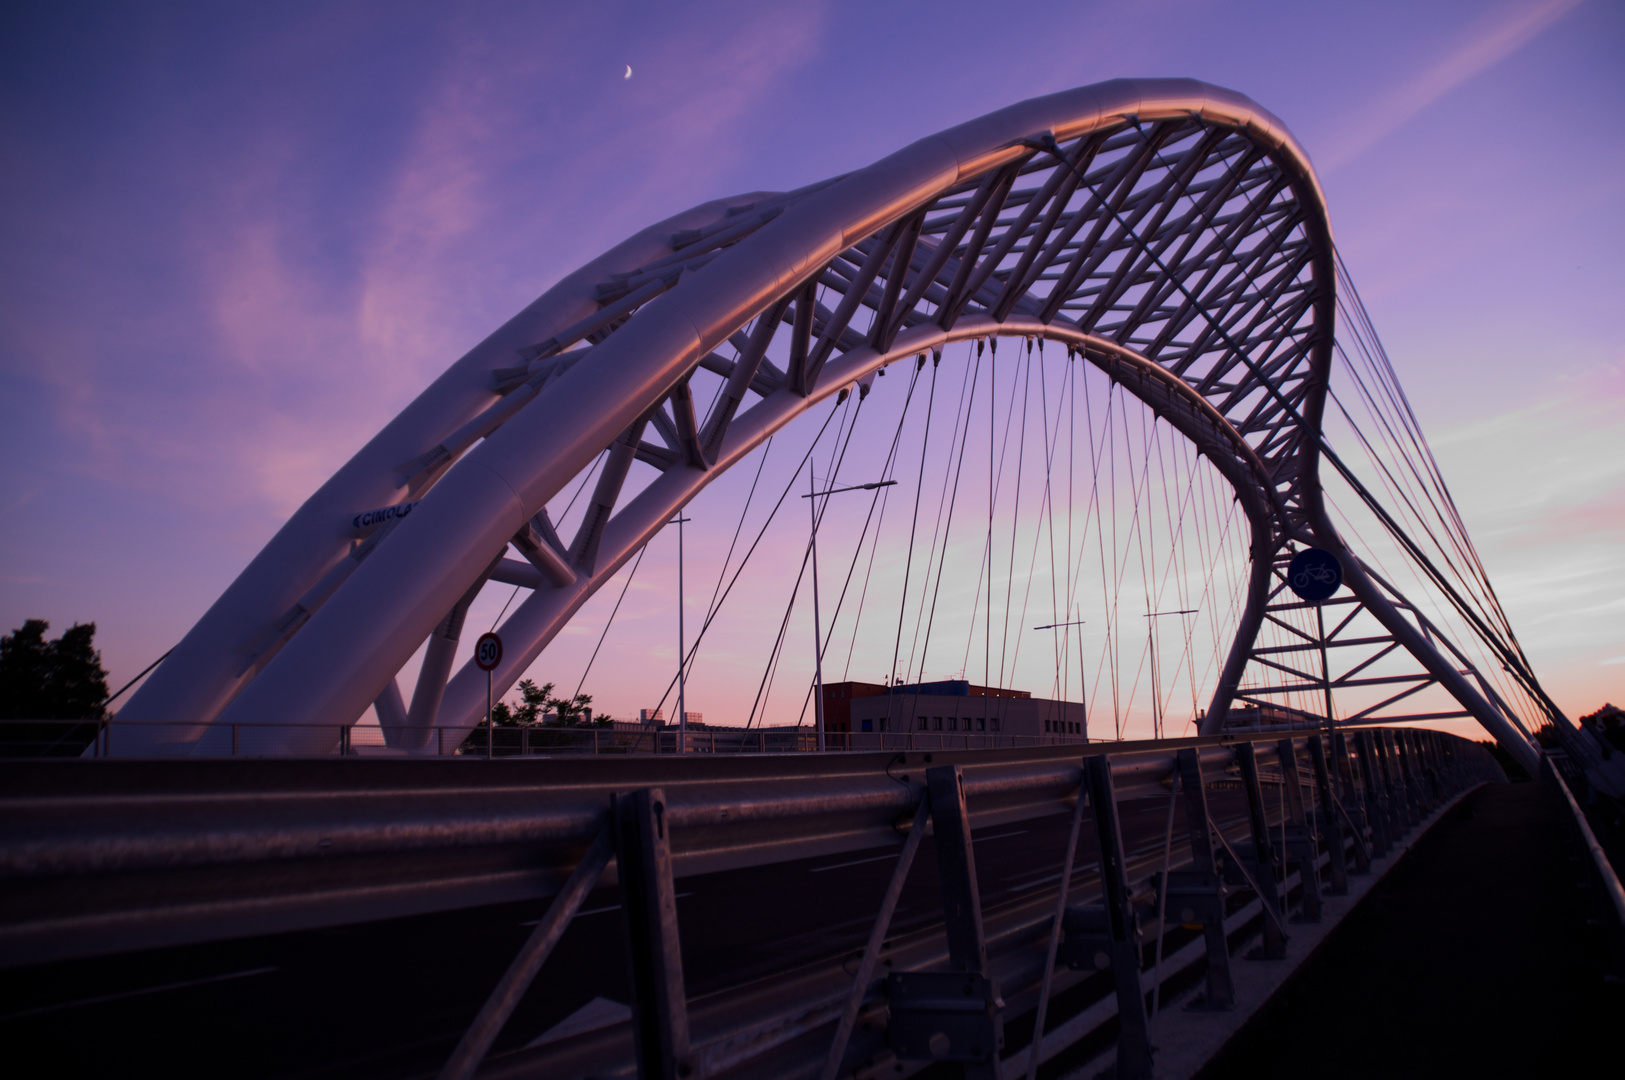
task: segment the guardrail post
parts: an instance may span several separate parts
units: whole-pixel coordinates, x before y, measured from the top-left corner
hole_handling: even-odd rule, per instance
[[[1415,751],[1410,731],[1395,731],[1396,756],[1407,795],[1407,804],[1413,825],[1419,823],[1427,813],[1427,802],[1422,790],[1420,768],[1415,756]]]
[[[664,795],[661,788],[648,788],[615,797],[613,806],[617,863],[620,882],[632,996],[634,1046],[640,1080],[675,1080],[692,1075],[685,993]]]
[[[1119,1080],[1149,1080],[1152,1074],[1152,1060],[1141,975],[1141,952],[1137,933],[1109,757],[1102,755],[1085,758],[1085,775],[1100,848],[1101,876],[1109,929],[1113,943],[1111,960],[1118,1002],[1120,1026],[1115,1077]]]
[[[1360,796],[1354,778],[1354,767],[1345,733],[1335,729],[1332,736],[1337,770],[1334,775],[1339,785],[1339,790],[1333,793],[1353,835],[1355,873],[1364,874],[1370,872],[1371,849],[1367,841],[1374,843],[1374,833],[1368,834],[1370,817],[1368,801]]]
[[[954,971],[985,975],[987,971],[984,932],[968,814],[964,797],[962,771],[960,766],[940,766],[926,770],[926,780],[930,798],[945,916],[951,967]]]
[[[1321,841],[1328,853],[1329,892],[1334,895],[1346,895],[1348,889],[1345,841],[1331,784],[1323,741],[1321,735],[1312,735],[1306,739],[1316,786]]]
[[[613,854],[613,822],[606,822],[583,858],[551,902],[529,938],[514,959],[462,1037],[439,1075],[438,1080],[469,1080],[487,1053],[587,896],[593,889]]]
[[[1382,785],[1386,793],[1388,810],[1391,818],[1392,835],[1396,840],[1408,833],[1411,825],[1407,806],[1408,800],[1402,797],[1397,764],[1391,738],[1392,732],[1380,728],[1376,735],[1376,745]]]
[[[1314,833],[1313,825],[1305,810],[1294,740],[1290,737],[1277,741],[1277,753],[1285,789],[1287,821],[1283,829],[1283,876],[1295,862],[1300,874],[1302,917],[1305,921],[1316,922],[1321,920],[1322,906],[1318,875],[1318,861],[1312,840]]]
[[[1407,834],[1420,823],[1419,807],[1409,765],[1408,756],[1405,752],[1402,730],[1389,729],[1387,733],[1388,757],[1397,795],[1397,803],[1402,810],[1405,830]]]
[[[1345,804],[1353,804],[1354,783],[1352,769],[1346,737],[1343,731],[1333,729],[1330,748],[1332,757],[1334,792]],[[1355,809],[1360,812],[1363,821],[1363,806]]]
[[[1407,731],[1402,729],[1392,731],[1393,760],[1400,781],[1410,825],[1417,825],[1424,815],[1417,775]]]
[[[1247,799],[1254,852],[1255,874],[1261,901],[1277,916],[1273,919],[1265,915],[1261,945],[1249,954],[1250,959],[1277,959],[1285,955],[1285,936],[1276,921],[1282,917],[1279,893],[1277,889],[1275,862],[1253,745],[1245,742],[1234,747]]]
[[[1422,750],[1422,772],[1423,780],[1427,781],[1427,796],[1431,806],[1438,806],[1445,797],[1445,784],[1438,770],[1438,731],[1423,731],[1416,737]]]
[[[1356,732],[1355,741],[1359,762],[1368,820],[1372,834],[1372,852],[1375,857],[1386,857],[1392,845],[1391,822],[1387,806],[1387,800],[1378,771],[1375,738],[1370,730]]]
[[[1442,794],[1440,788],[1435,762],[1433,732],[1415,732],[1413,736],[1413,744],[1415,748],[1419,783],[1424,800],[1430,811],[1436,806]]]
[[[948,971],[890,973],[884,987],[892,1008],[887,1037],[900,1060],[962,1061],[967,1080],[997,1080],[1002,1046],[1002,1001],[989,974],[977,876],[961,767],[940,765],[925,771],[928,804],[935,840],[949,956]],[[916,818],[916,827],[924,827],[924,805]],[[878,952],[879,940],[871,937],[872,950]]]
[[[1224,891],[1216,867],[1199,752],[1195,747],[1178,750],[1176,761],[1183,789],[1193,870],[1192,875],[1210,879],[1215,911],[1210,913],[1194,912],[1202,923],[1206,948],[1207,968],[1203,1007],[1211,1009],[1234,1009],[1235,999],[1224,920]],[[1202,918],[1202,914],[1216,914],[1217,918]],[[1184,912],[1179,912],[1180,922],[1190,921],[1183,918]]]
[[[820,1080],[834,1080],[844,1060],[848,1044],[894,914],[898,900],[925,832],[929,810],[929,797],[922,797],[892,876],[882,900],[864,952],[860,960],[836,1034],[831,1043]]]
[[[1373,754],[1373,781],[1381,797],[1381,805],[1384,811],[1388,837],[1391,843],[1399,840],[1405,832],[1401,815],[1402,811],[1396,804],[1395,786],[1388,758],[1386,733],[1379,729],[1370,732]]]

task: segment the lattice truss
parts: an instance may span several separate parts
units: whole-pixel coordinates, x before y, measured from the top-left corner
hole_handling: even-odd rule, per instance
[[[1248,520],[1253,571],[1207,716],[1210,729],[1237,708],[1279,712],[1305,722],[1391,717],[1413,689],[1438,684],[1454,701],[1433,714],[1471,712],[1503,738],[1523,739],[1520,720],[1443,632],[1386,582],[1362,574],[1327,516],[1320,485],[1321,424],[1334,348],[1338,275],[1323,203],[1307,159],[1278,121],[1242,97],[1185,80],[1108,83],[1022,104],[914,145],[867,169],[785,194],[749,195],[706,205],[649,229],[565,280],[448,371],[303,507],[127,706],[125,717],[168,722],[162,745],[192,746],[212,723],[348,723],[374,705],[393,742],[421,747],[431,725],[470,725],[485,711],[485,675],[452,667],[468,607],[489,580],[529,589],[501,627],[508,652],[494,676],[500,691],[513,683],[589,597],[707,484],[821,401],[869,388],[886,366],[963,342],[1012,337],[1051,343],[1087,360],[1183,436],[1229,483]],[[1295,547],[1315,544],[1339,551],[1350,568],[1353,620],[1288,604],[1277,568]],[[409,699],[394,676],[427,636],[429,645]],[[1385,699],[1326,705],[1327,683],[1337,695],[1394,686]],[[580,489],[568,535],[547,508]],[[1368,650],[1344,670],[1320,657]]]

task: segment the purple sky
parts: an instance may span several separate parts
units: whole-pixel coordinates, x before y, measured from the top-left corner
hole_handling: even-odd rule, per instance
[[[1191,76],[1245,92],[1288,123],[1319,167],[1337,238],[1515,626],[1548,688],[1571,715],[1625,699],[1625,362],[1618,324],[1625,293],[1625,9],[1609,2],[1314,4],[1070,3],[522,4],[9,4],[0,20],[0,494],[0,623],[97,621],[106,664],[119,684],[175,642],[297,505],[434,375],[559,277],[649,223],[714,196],[799,185],[866,164],[914,139],[1023,98],[1123,75]],[[618,716],[645,705],[646,687],[610,677],[641,655],[668,656],[669,552],[651,558],[589,688]],[[563,640],[537,673],[573,685],[586,654]],[[712,715],[735,708],[720,685],[690,702]],[[699,524],[690,553],[719,542]]]

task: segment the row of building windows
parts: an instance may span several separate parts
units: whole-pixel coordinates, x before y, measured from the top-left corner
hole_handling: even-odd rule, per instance
[[[1045,724],[1045,732],[1052,733],[1081,734],[1081,722],[1075,722],[1047,720]]]
[[[955,716],[939,717],[918,716],[918,730],[955,731],[959,730],[970,731],[992,731],[996,732],[1000,730],[1000,721],[998,717],[967,717],[963,718],[963,729],[959,725],[961,718]]]

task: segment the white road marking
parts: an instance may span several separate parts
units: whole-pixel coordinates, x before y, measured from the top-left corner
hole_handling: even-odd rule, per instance
[[[819,873],[868,863],[898,858],[900,854],[895,852],[877,856],[844,862],[810,869],[808,873]]]
[[[575,917],[579,918],[585,916],[610,912],[620,910],[621,906],[618,902],[617,904],[591,909],[577,911]],[[541,923],[541,918],[520,923],[521,927],[533,927]],[[678,892],[675,898],[681,899],[695,895],[693,892]]]
[[[0,1023],[67,1009],[104,1003],[164,992],[211,984],[275,972],[280,969],[276,966],[267,966],[231,973],[159,985],[38,1007],[0,1016]]]

